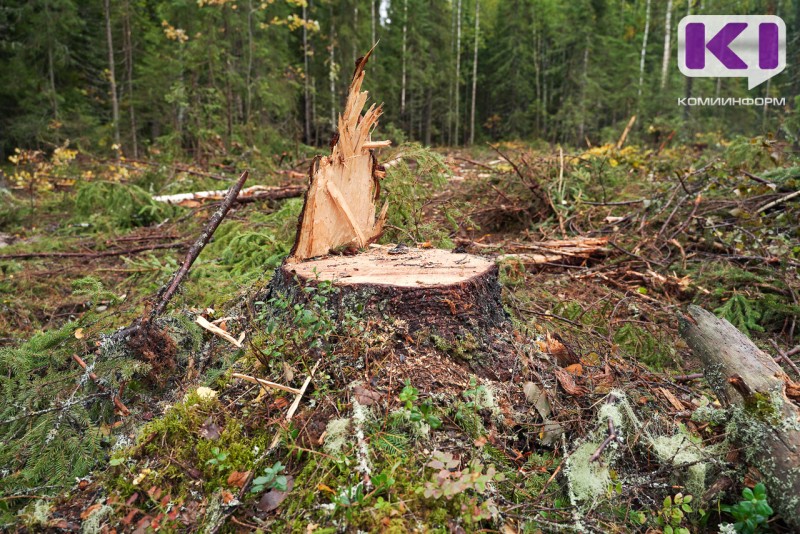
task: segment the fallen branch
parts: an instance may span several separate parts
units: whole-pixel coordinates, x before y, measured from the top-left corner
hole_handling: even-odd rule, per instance
[[[608,424],[608,434],[604,441],[600,445],[590,458],[588,462],[592,463],[598,460],[604,450],[610,443],[618,438],[618,434],[610,416],[607,420]],[[615,395],[609,395],[606,404],[615,405],[618,399]]]
[[[800,370],[796,364],[792,361],[787,353],[780,349],[776,342],[770,338],[769,342],[778,353],[779,354],[779,358],[786,362],[794,371],[797,376],[800,377]]]
[[[756,210],[756,214],[761,213],[771,208],[781,204],[796,197],[800,196],[800,190],[796,191],[796,192],[788,194],[773,201],[765,204]]]
[[[299,391],[298,391],[294,400],[288,411],[285,419],[287,423],[290,422],[298,408],[301,400],[311,382],[312,378],[318,367],[321,361],[322,360],[318,360],[305,380]],[[278,444],[280,440],[280,434],[276,434],[267,451],[273,450]]]
[[[208,321],[202,316],[197,316],[195,322],[204,329],[226,340],[235,346],[241,349],[243,336],[241,339],[237,339],[230,335],[229,333],[218,326]]]
[[[728,436],[734,447],[739,447],[745,452],[745,460],[760,471],[767,487],[782,488],[774,493],[775,507],[794,530],[800,529],[800,501],[796,497],[800,492],[800,429],[797,425],[800,409],[787,395],[787,391],[797,387],[775,361],[730,323],[697,306],[689,305],[688,316],[679,316],[680,334],[692,350],[699,356],[706,371],[705,377],[723,405],[735,407],[731,410],[733,421],[727,428]]]
[[[173,242],[175,243],[146,245],[129,249],[112,251],[86,252],[36,252],[8,254],[0,255],[0,260],[15,259],[57,258],[94,258],[120,256],[136,254],[141,252],[160,249],[181,248],[186,246],[187,242]]]
[[[152,311],[150,315],[151,320],[163,313],[169,301],[188,272],[191,266],[209,241],[233,204],[249,175],[248,171],[244,171],[236,183],[232,185],[225,198],[216,212],[212,215],[200,236],[188,252],[183,264],[174,276],[164,292],[161,295],[159,301]]]
[[[234,373],[230,376],[243,380],[260,385],[266,387],[277,389],[291,393],[296,395],[301,393],[301,390],[262,379],[239,373]]]
[[[105,386],[101,384],[99,378],[95,373],[88,370],[87,365],[77,354],[73,354],[72,357],[84,371],[88,371],[88,377],[96,384],[99,390],[105,393],[109,391]],[[112,400],[115,406],[119,411],[121,415],[125,416],[130,415],[130,411],[116,395],[112,395]]]
[[[302,185],[268,186],[256,185],[241,190],[236,197],[235,202],[242,203],[253,202],[261,200],[279,200],[288,198],[301,197],[307,189]],[[152,197],[154,201],[180,205],[185,203],[216,200],[222,200],[225,196],[228,190],[214,190],[168,195],[161,195]]]

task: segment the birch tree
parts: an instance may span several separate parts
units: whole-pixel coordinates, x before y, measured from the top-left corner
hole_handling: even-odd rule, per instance
[[[650,19],[651,0],[646,0],[645,21],[645,26],[643,36],[640,58],[638,89],[638,99],[641,100],[644,76],[644,72],[647,46],[649,33]]]
[[[479,36],[479,8],[480,4],[479,0],[476,0],[475,5],[475,28],[473,61],[472,84],[472,95],[470,119],[470,134],[469,143],[470,145],[474,144],[475,122],[476,99],[477,81],[478,50]]]
[[[661,89],[665,88],[667,80],[668,70],[671,51],[671,16],[673,1],[672,0],[668,0],[667,5],[665,19],[665,28],[664,47],[661,76]]]

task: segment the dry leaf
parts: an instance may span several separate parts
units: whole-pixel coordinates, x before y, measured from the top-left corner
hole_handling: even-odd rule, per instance
[[[74,337],[78,339],[82,339],[85,337],[83,328],[77,328],[74,333]]]
[[[95,511],[99,509],[102,505],[98,503],[97,503],[88,507],[88,508],[81,512],[80,516],[81,520],[85,520],[89,518]]]
[[[487,442],[488,441],[486,436],[481,436],[474,441],[474,445],[479,448],[483,447]]]
[[[566,367],[565,370],[570,373],[577,376],[582,376],[583,374],[583,368],[581,364],[577,363],[573,364]]]
[[[358,385],[353,388],[353,392],[355,396],[355,400],[360,404],[367,406],[374,404],[380,401],[381,397],[380,393],[374,391],[362,386]]]
[[[270,512],[278,508],[278,507],[286,498],[293,487],[294,483],[294,477],[290,476],[287,476],[287,491],[280,491],[273,489],[263,494],[257,506],[258,509],[264,512]]]
[[[199,429],[198,433],[201,438],[208,439],[213,441],[219,439],[221,432],[222,428],[217,424],[213,421],[212,417],[208,417],[204,422]]]
[[[550,404],[544,391],[538,386],[532,382],[526,382],[523,386],[523,391],[529,404],[530,403],[534,405],[536,409],[543,419],[549,418],[552,412]]]
[[[588,392],[587,388],[577,385],[571,375],[563,369],[558,367],[554,367],[553,371],[559,383],[568,394],[574,396],[583,396]]]
[[[223,504],[229,504],[235,500],[235,496],[231,492],[227,490],[223,490],[221,493],[221,497]]]
[[[250,475],[251,471],[246,471],[242,472],[238,471],[233,471],[229,476],[227,480],[228,485],[236,487],[242,488]]]
[[[546,352],[555,357],[557,362],[562,368],[572,364],[579,363],[579,360],[572,350],[566,346],[557,334],[552,335],[548,333],[545,340],[547,348]]]
[[[317,489],[321,491],[330,492],[328,493],[334,494],[336,493],[333,489],[326,485],[322,483],[317,484]]]

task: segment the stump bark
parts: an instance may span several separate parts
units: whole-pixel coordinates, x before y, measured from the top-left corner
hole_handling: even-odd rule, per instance
[[[497,264],[479,256],[452,253],[444,250],[428,249],[376,247],[368,252],[352,256],[330,256],[301,263],[288,263],[278,268],[272,283],[273,289],[291,296],[292,301],[301,299],[298,290],[301,286],[316,285],[323,281],[331,283],[336,290],[334,300],[331,304],[339,316],[357,309],[366,316],[386,320],[403,320],[411,333],[426,329],[451,340],[468,332],[479,335],[484,331],[502,326],[507,318],[502,306]]]
[[[703,363],[705,377],[721,401],[732,409],[732,418],[728,428],[728,435],[734,445],[743,451],[748,462],[757,468],[764,477],[770,501],[792,527],[800,529],[800,408],[787,394],[787,390],[793,397],[798,387],[783,371],[777,363],[730,323],[696,306],[689,306],[689,317],[682,317],[680,321],[681,335]]]

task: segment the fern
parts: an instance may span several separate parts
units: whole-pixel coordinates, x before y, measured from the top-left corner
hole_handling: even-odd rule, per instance
[[[97,226],[108,229],[126,229],[154,224],[172,216],[178,209],[171,205],[154,201],[149,193],[135,185],[104,182],[90,182],[80,185],[75,199],[75,214],[84,222],[88,220]]]
[[[741,294],[737,293],[731,297],[721,306],[714,310],[715,314],[727,320],[746,335],[751,336],[751,331],[764,332],[764,328],[758,323],[763,314],[754,306],[754,302]]]

